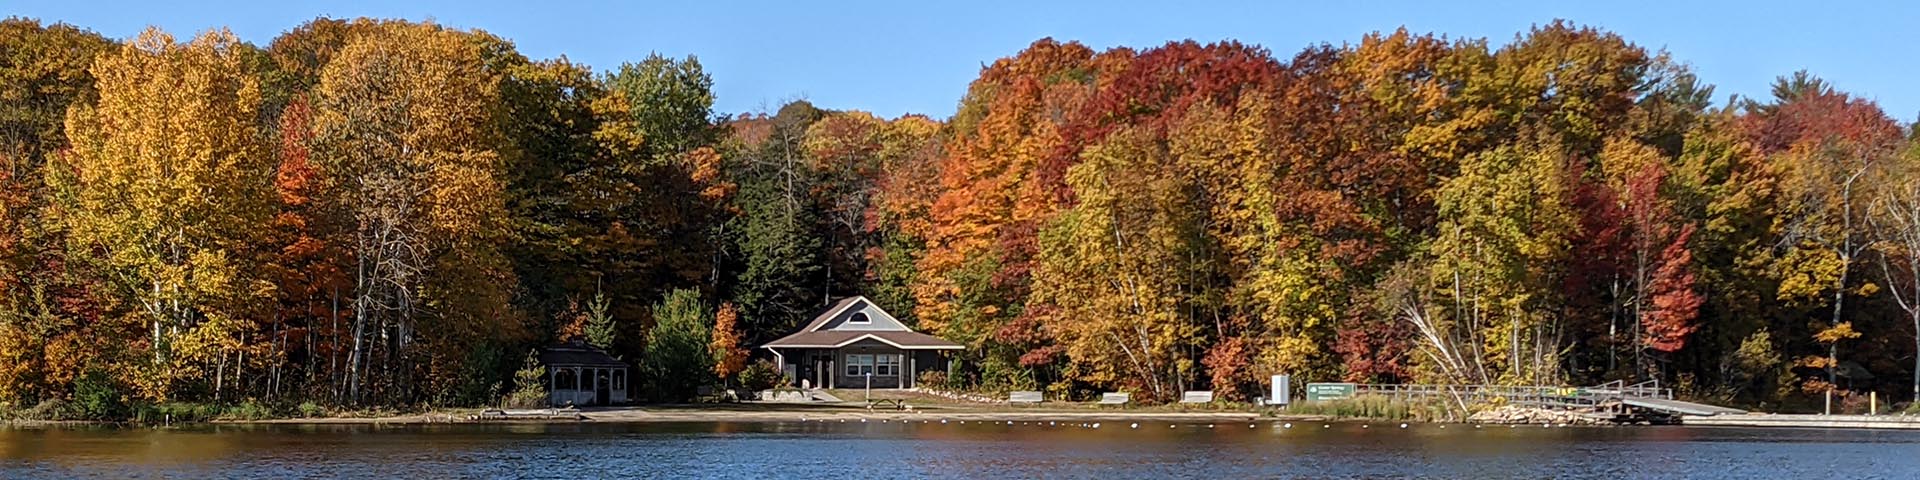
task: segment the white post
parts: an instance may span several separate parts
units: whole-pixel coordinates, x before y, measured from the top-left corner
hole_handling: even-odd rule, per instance
[[[1831,415],[1832,397],[1832,389],[1830,386],[1825,392],[1825,400],[1824,415]]]
[[[768,348],[768,350],[774,354],[776,358],[776,373],[780,378],[784,379],[785,365],[784,357],[778,349]]]
[[[867,402],[871,402],[871,381],[873,373],[869,371],[864,373],[865,383],[865,394]]]

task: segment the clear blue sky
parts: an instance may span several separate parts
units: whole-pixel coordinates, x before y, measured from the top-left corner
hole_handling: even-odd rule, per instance
[[[1651,49],[1665,48],[1717,87],[1716,102],[1731,94],[1764,95],[1773,78],[1804,67],[1844,89],[1878,101],[1895,118],[1911,122],[1920,112],[1920,56],[1914,52],[1920,30],[1920,9],[1911,2],[1783,2],[1607,1],[1467,2],[1447,1],[1167,2],[1178,6],[1122,2],[976,1],[941,4],[913,0],[824,2],[774,1],[577,2],[516,0],[336,1],[291,0],[153,1],[8,0],[1,13],[76,24],[115,38],[128,38],[151,23],[182,36],[224,24],[246,40],[263,45],[276,35],[316,16],[427,19],[458,27],[483,29],[514,40],[522,52],[537,59],[562,55],[604,70],[657,51],[672,56],[696,55],[715,79],[719,111],[767,111],[787,99],[804,98],[826,108],[867,110],[889,117],[909,112],[948,117],[981,65],[1014,53],[1040,37],[1076,40],[1098,49],[1116,46],[1148,47],[1179,39],[1206,41],[1233,39],[1265,46],[1284,59],[1310,44],[1351,42],[1368,32],[1398,28],[1504,43],[1529,26],[1559,18],[1607,28]]]

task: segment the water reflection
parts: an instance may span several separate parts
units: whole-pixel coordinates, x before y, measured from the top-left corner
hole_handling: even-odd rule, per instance
[[[1624,477],[1733,478],[1920,477],[1920,432],[1653,427],[1645,428],[1474,428],[1468,425],[1314,424],[1286,428],[1280,423],[1222,423],[1106,422],[1097,429],[1077,423],[943,423],[935,422],[849,422],[375,426],[371,425],[199,426],[154,429],[72,428],[0,429],[0,478],[100,476],[217,477],[397,476],[407,478],[517,477],[534,476],[729,478],[804,476],[810,478],[1012,477],[1057,476],[1118,478],[1261,477],[1620,478]]]

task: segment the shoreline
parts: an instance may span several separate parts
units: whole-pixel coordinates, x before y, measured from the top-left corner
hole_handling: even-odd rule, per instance
[[[428,425],[540,424],[755,423],[844,422],[1070,422],[1269,423],[1284,422],[1454,424],[1502,425],[1498,422],[1444,421],[1283,413],[1275,411],[1118,409],[1067,406],[1055,407],[1014,407],[1003,405],[947,405],[911,410],[871,410],[857,404],[800,404],[756,403],[748,404],[699,404],[604,407],[575,410],[558,410],[556,415],[534,415],[482,418],[480,409],[459,409],[419,413],[259,419],[228,419],[174,423],[170,425],[129,422],[57,420],[0,420],[0,428],[117,427],[159,427],[197,425],[235,426],[317,425],[423,426]],[[1920,430],[1920,416],[1886,415],[1750,414],[1684,417],[1679,426],[1706,427]],[[1636,424],[1578,426],[1632,427]]]
[[[501,424],[650,423],[726,422],[735,423],[772,423],[822,421],[963,421],[986,422],[1009,421],[1165,421],[1169,422],[1200,421],[1226,422],[1291,421],[1346,421],[1366,419],[1341,419],[1317,415],[1292,415],[1239,411],[1171,411],[986,408],[973,409],[869,410],[861,407],[794,405],[757,408],[719,408],[686,406],[616,407],[579,410],[576,417],[474,418],[472,413],[433,413],[376,417],[340,417],[251,420],[221,420],[206,423],[226,425],[356,425]]]

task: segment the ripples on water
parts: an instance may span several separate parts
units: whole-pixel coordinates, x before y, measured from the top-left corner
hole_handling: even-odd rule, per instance
[[[1278,423],[1190,424],[1103,422],[1099,429],[1068,425],[943,423],[840,422],[411,426],[204,426],[169,429],[0,429],[0,478],[136,477],[141,478],[317,478],[340,477],[427,478],[900,478],[951,477],[985,479],[1048,477],[1147,478],[1920,478],[1920,432],[1660,427],[1630,428],[1520,428],[1389,424],[1297,424],[1289,429]]]

